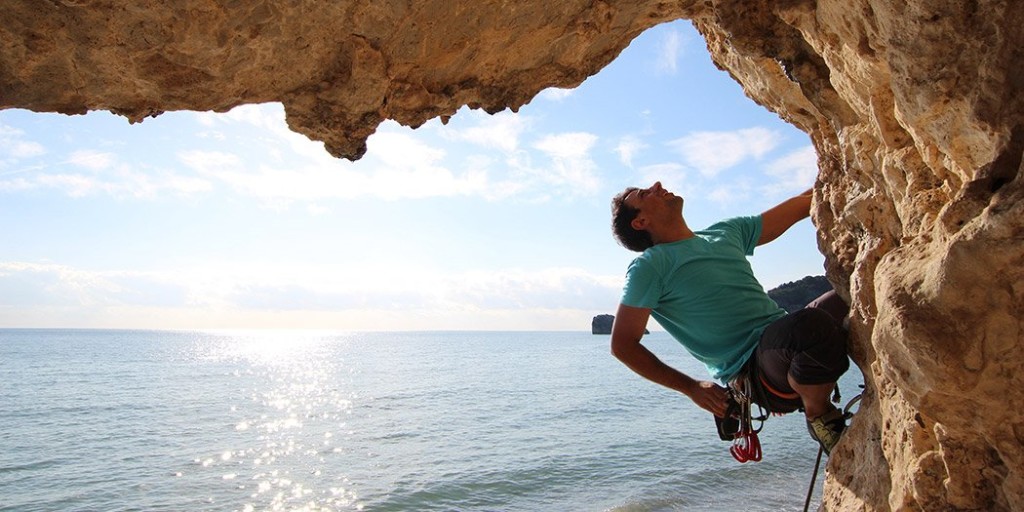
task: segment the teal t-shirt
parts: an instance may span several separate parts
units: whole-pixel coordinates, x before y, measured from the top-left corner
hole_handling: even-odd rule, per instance
[[[655,245],[636,258],[628,268],[621,302],[628,306],[652,309],[654,319],[693,355],[707,367],[712,377],[725,383],[731,380],[752,354],[764,330],[770,323],[786,314],[766,293],[755,277],[746,256],[752,255],[762,231],[761,216],[726,219],[696,233],[694,237],[676,242]]]

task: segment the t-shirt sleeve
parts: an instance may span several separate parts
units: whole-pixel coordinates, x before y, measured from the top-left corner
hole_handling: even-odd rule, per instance
[[[627,306],[652,309],[656,307],[662,295],[662,282],[658,277],[650,261],[638,257],[628,267],[622,296],[621,303]]]
[[[735,237],[734,240],[744,252],[745,255],[749,256],[753,255],[754,250],[762,233],[762,219],[760,215],[755,216],[735,217],[721,222],[728,227],[729,237]]]

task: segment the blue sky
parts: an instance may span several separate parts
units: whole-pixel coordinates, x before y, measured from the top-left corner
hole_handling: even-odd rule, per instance
[[[745,97],[739,85],[711,63],[702,39],[687,21],[657,26],[638,37],[614,62],[573,90],[546,90],[515,114],[461,110],[445,126],[436,119],[415,130],[386,121],[369,140],[367,156],[355,163],[331,158],[320,144],[288,130],[280,104],[247,105],[225,113],[171,112],[135,125],[103,111],[75,117],[5,109],[0,114],[0,327],[224,328],[293,328],[363,330],[588,330],[594,314],[615,313],[625,268],[635,255],[615,244],[610,234],[609,198],[629,185],[649,185],[656,180],[686,199],[684,214],[693,229],[730,216],[759,213],[813,185],[817,167],[809,137]],[[758,249],[751,261],[766,289],[823,271],[812,224],[804,220],[779,240]]]

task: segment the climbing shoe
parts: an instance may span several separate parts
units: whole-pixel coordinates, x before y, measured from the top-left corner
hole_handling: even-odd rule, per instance
[[[838,442],[846,426],[844,413],[838,409],[834,408],[832,410],[812,420],[807,420],[807,427],[811,437],[819,442],[825,453],[830,455],[831,451]]]

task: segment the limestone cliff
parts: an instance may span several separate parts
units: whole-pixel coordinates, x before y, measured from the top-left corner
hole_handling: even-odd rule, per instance
[[[820,159],[813,215],[831,283],[853,303],[852,350],[867,379],[866,397],[847,438],[831,457],[823,505],[831,510],[1024,510],[1024,356],[1020,323],[1024,310],[1024,189],[1020,175],[1024,136],[1024,9],[1006,0],[818,0],[562,0],[250,1],[8,0],[0,11],[0,107],[75,113],[104,108],[136,121],[173,109],[226,110],[243,103],[282,101],[291,128],[321,141],[337,156],[359,158],[367,137],[384,118],[415,126],[433,117],[453,115],[463,104],[492,111],[518,108],[547,86],[574,86],[606,65],[642,30],[666,20],[690,18],[705,37],[715,63],[731,74],[754,100],[810,134]]]

